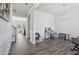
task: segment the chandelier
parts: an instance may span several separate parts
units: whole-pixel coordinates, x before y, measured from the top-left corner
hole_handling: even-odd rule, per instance
[[[66,4],[62,4],[63,9],[61,17],[60,15],[59,18],[64,20],[69,18],[69,17],[66,13]]]

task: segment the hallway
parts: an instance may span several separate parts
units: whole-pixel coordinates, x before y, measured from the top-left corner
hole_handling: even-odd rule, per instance
[[[14,43],[12,44],[11,49],[9,53],[9,55],[70,55],[74,54],[73,50],[72,52],[71,49],[73,46],[73,44],[72,43],[68,41],[61,40],[55,39],[57,40],[48,39],[50,40],[45,40],[42,42],[35,45],[31,44],[28,40],[28,39],[25,38],[22,33],[18,33],[17,36],[17,38],[16,43]]]
[[[22,54],[21,50],[22,52],[26,47],[27,45],[28,47],[28,41],[24,35],[22,34],[24,33],[19,33],[21,32],[17,33],[17,35],[16,42],[14,43],[12,43],[11,50],[9,54],[13,54],[17,53],[20,54],[20,51]]]

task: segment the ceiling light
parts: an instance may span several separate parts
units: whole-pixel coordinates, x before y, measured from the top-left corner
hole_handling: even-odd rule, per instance
[[[25,5],[28,5],[28,3],[25,3]]]
[[[64,18],[64,20],[69,18],[69,17],[66,13],[66,4],[62,4],[63,9],[62,16],[59,16],[59,18],[63,20]]]

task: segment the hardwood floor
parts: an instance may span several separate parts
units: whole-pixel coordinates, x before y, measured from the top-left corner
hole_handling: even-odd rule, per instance
[[[27,39],[20,33],[17,34],[17,39],[16,43],[13,43],[10,50],[9,55],[74,55],[74,52],[70,49],[74,46],[73,45],[71,42],[64,40],[57,39],[55,40],[51,39],[47,40],[43,40],[42,42],[35,45],[31,44],[28,39]]]

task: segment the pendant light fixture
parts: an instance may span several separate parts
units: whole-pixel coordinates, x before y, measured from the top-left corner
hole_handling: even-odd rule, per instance
[[[69,17],[66,13],[66,4],[62,4],[63,9],[62,14],[59,18],[63,20],[70,18]]]

